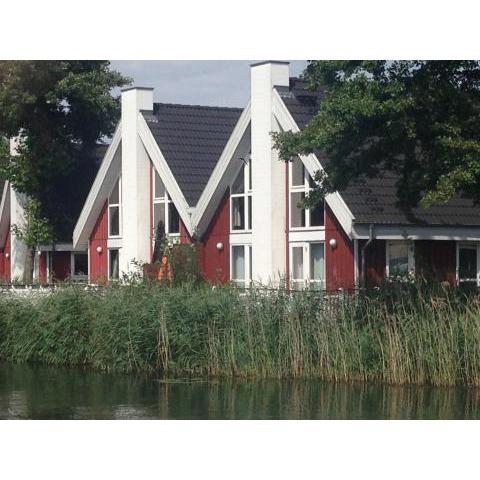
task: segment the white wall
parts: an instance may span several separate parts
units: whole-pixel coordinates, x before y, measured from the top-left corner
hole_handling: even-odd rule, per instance
[[[127,273],[134,272],[135,268],[131,261],[146,262],[150,261],[150,165],[148,156],[138,134],[137,119],[140,110],[153,110],[153,89],[139,88],[133,88],[122,91],[122,170],[122,226],[121,230],[122,236],[122,248],[120,252],[120,273]]]
[[[289,67],[287,62],[269,62],[251,66],[251,138],[252,160],[253,206],[253,232],[252,236],[253,254],[253,280],[265,284],[276,284],[280,278],[285,275],[286,251],[285,231],[286,223],[285,200],[285,164],[278,160],[278,153],[273,148],[273,143],[270,133],[279,129],[278,125],[274,118],[272,109],[273,99],[273,86],[289,86]]]

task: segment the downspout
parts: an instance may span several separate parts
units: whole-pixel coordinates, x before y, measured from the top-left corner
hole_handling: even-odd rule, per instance
[[[370,224],[369,229],[369,238],[361,250],[361,257],[362,279],[362,287],[366,289],[367,282],[367,278],[365,260],[365,252],[368,247],[373,240],[374,238],[374,224]]]

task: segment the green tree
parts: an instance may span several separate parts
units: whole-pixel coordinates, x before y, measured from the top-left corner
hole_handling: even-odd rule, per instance
[[[37,202],[32,214],[38,214],[37,221],[49,221],[53,240],[64,239],[72,229],[75,217],[87,192],[82,190],[88,187],[88,181],[77,182],[80,175],[92,181],[96,168],[96,148],[99,141],[112,135],[120,115],[119,97],[112,94],[113,89],[129,84],[131,80],[111,70],[108,61],[0,61],[0,136],[4,139],[18,137],[17,155],[11,156],[3,140],[0,146],[0,176],[9,181],[14,189]]]
[[[328,193],[343,190],[360,175],[375,177],[387,169],[399,175],[397,185],[399,205],[407,209],[419,205],[426,206],[447,201],[458,195],[480,201],[480,65],[478,61],[310,61],[302,77],[312,91],[321,88],[327,90],[318,112],[301,133],[285,132],[273,135],[282,160],[291,160],[295,155],[323,151],[329,159],[324,172],[316,172],[319,185],[305,202],[307,206],[313,206]]]

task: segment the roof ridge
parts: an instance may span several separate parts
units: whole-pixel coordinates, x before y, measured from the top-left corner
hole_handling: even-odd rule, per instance
[[[184,104],[172,103],[158,102],[154,102],[154,106],[156,105],[160,105],[168,107],[181,108],[196,108],[216,110],[244,111],[243,110],[243,108],[237,107],[230,107],[202,105],[194,104]]]

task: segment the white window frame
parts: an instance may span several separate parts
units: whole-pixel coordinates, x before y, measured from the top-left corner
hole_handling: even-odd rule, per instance
[[[290,242],[289,249],[289,275],[290,284],[303,282],[302,289],[311,284],[320,284],[321,289],[325,289],[326,285],[326,250],[324,241],[310,241],[306,242]],[[310,263],[311,245],[318,244],[323,245],[324,259],[324,265],[323,280],[317,280],[311,279]],[[303,279],[298,279],[293,277],[293,248],[297,247],[301,247],[303,250]]]
[[[456,242],[456,281],[458,286],[462,283],[472,283],[476,281],[476,286],[480,288],[480,242]],[[477,260],[477,268],[476,279],[467,279],[461,280],[459,275],[459,271],[460,263],[459,265],[460,253],[460,248],[476,250]]]
[[[415,265],[414,246],[414,242],[410,240],[390,240],[386,242],[386,258],[385,273],[386,277],[390,277],[390,271],[389,267],[390,257],[390,250],[393,245],[397,245],[402,243],[407,244],[408,248],[408,261],[407,259],[408,265],[408,275],[415,275]]]
[[[107,261],[107,277],[109,281],[119,281],[120,279],[120,253],[121,249],[119,248],[107,248],[107,254],[108,252]],[[119,275],[117,280],[117,278],[113,278],[113,280],[110,275],[110,253],[113,249],[114,250],[118,251],[119,271]]]
[[[152,166],[152,230],[153,228],[152,237],[152,242],[155,243],[156,227],[153,223],[155,204],[163,204],[165,212],[165,234],[169,239],[174,240],[178,240],[180,237],[180,215],[179,218],[179,231],[174,233],[169,232],[170,224],[170,212],[169,205],[172,204],[176,207],[170,196],[164,183],[154,166]],[[164,189],[164,195],[160,197],[155,197],[156,189],[155,191],[157,173],[160,178]]]
[[[293,166],[294,162],[289,162],[289,195],[288,199],[289,209],[289,230],[292,231],[317,230],[325,230],[325,201],[323,211],[324,213],[323,226],[311,226],[311,209],[305,209],[305,227],[292,227],[292,207],[297,207],[292,205],[292,193],[304,193],[306,197],[313,189],[310,185],[310,179],[311,177],[307,169],[300,158],[299,158],[294,161],[298,161],[303,165],[304,181],[304,185],[293,185]]]
[[[251,286],[253,281],[252,272],[252,266],[251,262],[253,254],[253,249],[251,244],[230,244],[230,281],[238,285],[243,284],[247,288]],[[233,279],[233,247],[243,247],[244,249],[245,276],[245,279]]]
[[[89,255],[88,251],[84,252],[73,252],[72,250],[71,255],[71,264],[70,268],[71,274],[71,279],[75,281],[88,281],[89,275]],[[87,255],[87,273],[84,275],[75,275],[75,255],[79,255],[77,254]]]
[[[230,185],[230,233],[243,233],[252,232],[253,225],[251,221],[248,207],[249,197],[252,204],[252,218],[253,216],[253,187],[250,183],[251,163],[251,159],[249,159],[242,167],[244,175],[244,186],[243,193],[236,194],[232,193],[234,184],[241,171],[239,171]],[[244,206],[244,221],[245,229],[233,229],[233,198],[243,198]],[[248,228],[251,223],[252,228]]]
[[[112,188],[108,197],[108,209],[107,213],[108,217],[107,222],[108,220],[108,238],[122,238],[122,188],[121,175],[118,179],[114,184]],[[119,235],[110,235],[110,211],[111,207],[118,207],[119,217]],[[119,196],[118,203],[112,204],[110,202],[110,197],[116,185],[118,180],[119,192],[118,190]]]

